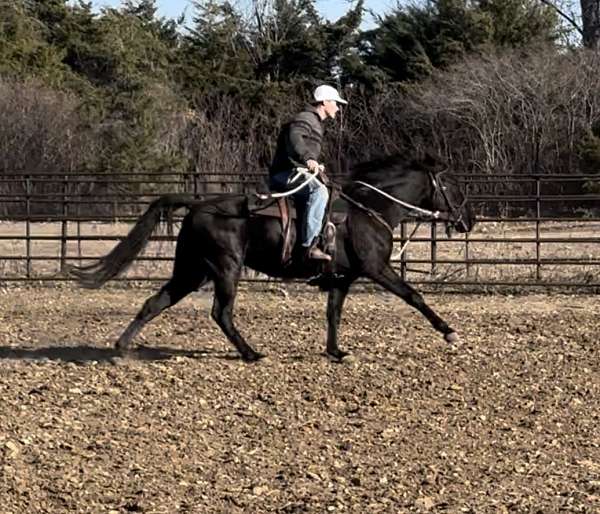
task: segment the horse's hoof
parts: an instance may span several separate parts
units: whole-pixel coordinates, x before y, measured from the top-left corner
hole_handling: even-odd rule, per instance
[[[142,359],[142,352],[143,348],[133,344],[121,344],[117,343],[115,346],[115,357],[119,359],[122,363],[134,361]]]
[[[265,358],[266,356],[267,355],[257,352],[253,352],[249,354],[242,355],[242,360],[243,358],[244,362],[250,363],[257,362]]]
[[[340,362],[345,365],[353,365],[357,363],[357,359],[353,354],[347,353]]]
[[[338,351],[331,352],[327,351],[327,357],[334,362],[344,362],[350,357],[350,353],[346,352],[340,350],[336,350]]]
[[[116,356],[111,357],[108,359],[108,363],[114,366],[121,366],[126,365],[129,361],[126,356],[119,354],[114,355]]]
[[[120,356],[126,356],[131,354],[132,350],[132,349],[131,345],[127,344],[120,344],[118,341],[115,345],[115,352]]]
[[[444,335],[444,337],[445,341],[451,344],[455,344],[459,342],[461,340],[456,332],[450,332]]]

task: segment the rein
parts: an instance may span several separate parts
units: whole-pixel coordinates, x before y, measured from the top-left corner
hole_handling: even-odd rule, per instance
[[[340,197],[347,201],[349,203],[364,211],[368,215],[372,217],[385,227],[393,237],[393,229],[381,215],[372,209],[366,206],[352,198],[342,191],[339,192]]]
[[[449,208],[451,212],[440,211],[438,210],[434,211],[422,208],[399,199],[368,183],[361,181],[354,181],[354,183],[372,190],[387,199],[405,208],[419,216],[423,216],[434,220],[445,221],[452,221],[456,216],[456,210],[460,211],[461,206],[457,209],[453,208],[446,194],[444,185],[440,186],[433,175],[430,174],[431,181],[435,191],[441,194]],[[296,182],[301,175],[307,178],[293,189],[284,192],[264,194],[255,193],[256,197],[261,200],[265,200],[283,198],[291,196],[313,181],[318,179],[318,174],[325,168],[321,165],[311,174],[307,168],[299,167],[295,168],[296,173],[289,183]],[[393,236],[393,229],[381,215],[374,210],[364,205],[341,191],[339,196],[362,210],[375,219],[387,229],[389,233]],[[415,228],[402,247],[399,254],[402,255],[422,222],[418,222]],[[458,222],[462,218],[458,216]]]
[[[368,183],[361,181],[354,181],[354,183],[372,190],[391,201],[417,214],[417,216],[423,216],[446,222],[451,221],[457,223],[462,221],[462,214],[456,215],[462,208],[467,198],[457,209],[453,206],[446,193],[446,187],[430,172],[430,177],[435,193],[441,194],[450,212],[440,211],[439,210],[433,211],[419,207],[399,199]],[[419,220],[414,229],[401,247],[400,252],[397,257],[402,256],[421,224]],[[346,195],[341,195],[347,200],[370,212],[375,212],[363,205],[351,199]],[[383,222],[393,235],[393,230],[383,219]]]
[[[433,211],[419,207],[399,199],[368,183],[361,181],[354,181],[354,183],[372,190],[389,200],[405,208],[419,216],[424,216],[439,221],[458,223],[462,222],[462,216],[461,211],[467,201],[466,197],[461,205],[457,207],[453,206],[446,193],[446,188],[442,183],[440,176],[443,172],[438,175],[437,179],[432,173],[429,173],[431,182],[434,189],[434,194],[439,194],[448,207],[448,211]]]
[[[435,219],[443,219],[443,213],[439,211],[432,211],[418,207],[412,204],[403,201],[395,197],[372,185],[362,181],[354,181],[354,183],[368,188],[373,190],[379,194],[392,201],[406,208],[419,214],[434,218]]]

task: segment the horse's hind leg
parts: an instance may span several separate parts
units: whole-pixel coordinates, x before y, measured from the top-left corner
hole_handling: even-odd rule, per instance
[[[198,289],[208,281],[207,269],[198,257],[198,251],[195,245],[195,240],[190,231],[189,217],[183,221],[182,229],[179,234],[176,247],[173,274],[170,280],[163,286],[159,292],[148,298],[141,309],[117,341],[116,346],[118,350],[125,351],[129,349],[131,342],[144,326],[163,311],[174,305],[190,293]]]
[[[401,277],[387,264],[381,272],[369,274],[371,278],[382,286],[400,297],[411,306],[415,308],[424,315],[435,329],[443,334],[446,341],[454,343],[458,338],[455,331],[426,304],[422,296],[409,285],[401,279]]]
[[[227,262],[222,262],[220,271],[218,276],[213,277],[214,283],[214,301],[211,315],[227,337],[234,345],[241,355],[244,360],[250,362],[256,361],[265,356],[257,352],[251,347],[247,343],[236,328],[233,322],[233,309],[241,272],[241,264],[234,262],[230,259],[226,259]]]
[[[196,290],[207,281],[206,277],[202,278],[198,276],[195,281],[190,277],[184,280],[174,276],[168,283],[163,286],[159,292],[148,298],[141,309],[117,341],[116,348],[121,351],[126,351],[130,348],[131,342],[146,324],[166,309],[174,305],[190,293]]]

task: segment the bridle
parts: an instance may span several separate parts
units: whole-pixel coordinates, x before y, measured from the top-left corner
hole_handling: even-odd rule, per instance
[[[447,186],[444,184],[443,177],[449,170],[444,170],[436,174],[429,172],[430,181],[434,190],[433,196],[435,205],[435,196],[441,197],[443,202],[447,208],[447,211],[441,211],[445,214],[444,221],[449,222],[456,226],[461,225],[466,230],[468,228],[465,223],[463,216],[464,208],[468,200],[465,194],[463,200],[458,206],[453,204],[447,193]]]
[[[397,257],[403,254],[412,240],[422,222],[427,220],[442,221],[446,224],[446,231],[449,237],[451,236],[451,229],[450,224],[455,225],[462,224],[463,228],[467,229],[466,225],[463,219],[462,210],[466,203],[467,199],[466,194],[463,201],[459,206],[455,206],[452,202],[447,193],[447,187],[444,183],[441,177],[448,170],[444,170],[436,176],[431,172],[428,173],[433,190],[432,204],[436,205],[436,197],[440,195],[448,210],[438,210],[434,211],[422,208],[401,200],[370,184],[362,181],[354,181],[353,183],[372,190],[389,200],[403,207],[408,210],[409,214],[417,218],[417,222],[412,232],[404,242]],[[383,222],[390,232],[393,237],[393,231],[387,223]]]

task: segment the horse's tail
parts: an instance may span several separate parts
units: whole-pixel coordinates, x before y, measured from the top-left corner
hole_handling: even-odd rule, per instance
[[[116,245],[111,252],[92,264],[84,266],[77,266],[71,265],[67,266],[66,273],[77,280],[82,287],[94,289],[98,288],[128,268],[139,253],[143,250],[150,238],[156,226],[174,210],[184,207],[188,209],[195,205],[207,202],[196,199],[190,195],[180,194],[164,195],[152,202],[146,211],[138,220],[127,236]]]

